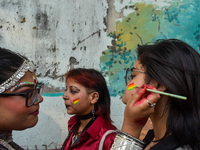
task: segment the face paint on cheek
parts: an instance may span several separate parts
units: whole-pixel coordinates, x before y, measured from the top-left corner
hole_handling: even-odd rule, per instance
[[[78,99],[73,100],[73,103],[76,104],[80,101],[79,97]]]
[[[135,88],[136,86],[135,87],[134,83],[132,83],[128,85],[127,90],[131,90]]]

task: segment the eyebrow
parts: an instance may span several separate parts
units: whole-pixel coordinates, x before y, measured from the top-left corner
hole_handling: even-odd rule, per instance
[[[36,85],[32,84],[27,84],[20,86],[14,89],[13,91],[15,91],[21,88],[26,87],[34,87]]]
[[[75,86],[71,86],[68,88],[72,89],[70,88],[74,88],[79,91],[81,90]]]

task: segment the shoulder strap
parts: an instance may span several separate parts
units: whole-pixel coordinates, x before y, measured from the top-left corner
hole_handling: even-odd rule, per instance
[[[103,150],[103,146],[106,136],[109,134],[116,132],[116,130],[108,130],[108,131],[104,133],[103,137],[101,139],[99,146],[99,150]]]

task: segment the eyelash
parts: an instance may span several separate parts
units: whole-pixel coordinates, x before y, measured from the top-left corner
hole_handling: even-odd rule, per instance
[[[78,93],[78,92],[70,89],[70,92],[73,94]]]
[[[132,73],[131,77],[132,79],[137,75],[133,75]]]
[[[78,92],[71,89],[70,88],[70,92],[73,94],[78,93]],[[65,89],[65,93],[67,90],[68,89]]]

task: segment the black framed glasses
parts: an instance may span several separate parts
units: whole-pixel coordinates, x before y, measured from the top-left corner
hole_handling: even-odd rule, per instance
[[[24,92],[16,93],[0,93],[0,96],[21,96],[26,98],[26,106],[29,107],[33,105],[34,103],[38,103],[40,99],[39,100],[38,94],[42,95],[44,88],[44,84],[42,83],[38,83],[35,85],[35,89],[32,89]]]
[[[129,81],[133,79],[135,76],[134,74],[133,76],[133,72],[143,73],[147,73],[146,72],[138,70],[136,70],[133,68],[130,69],[129,67],[126,71],[125,80],[126,85],[127,85]]]

